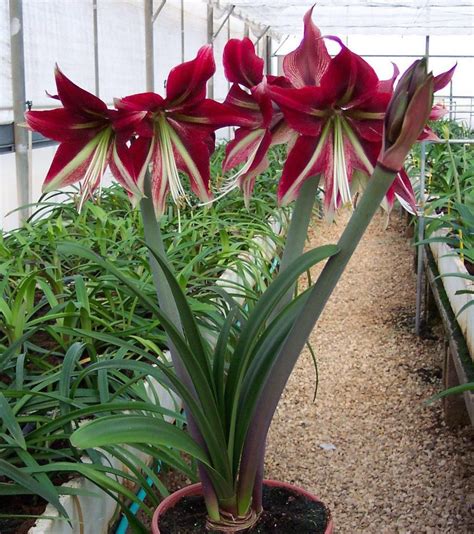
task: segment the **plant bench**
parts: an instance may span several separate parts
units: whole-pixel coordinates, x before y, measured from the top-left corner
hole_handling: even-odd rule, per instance
[[[433,303],[439,312],[445,332],[445,351],[443,371],[443,388],[448,388],[462,384],[474,382],[474,364],[465,334],[457,319],[451,303],[451,299],[456,290],[444,282],[450,278],[441,278],[436,259],[429,245],[425,245],[425,253],[424,258],[426,278],[426,289],[427,303],[426,310],[428,316]],[[474,394],[471,390],[459,395],[451,395],[443,398],[443,403],[446,422],[448,426],[453,427],[469,424],[469,422],[474,425]],[[432,243],[431,247],[435,249],[438,260],[445,255],[445,251],[441,251],[432,245],[444,245],[440,243]],[[474,306],[461,313],[469,313],[474,314]],[[444,272],[453,272],[452,269]],[[465,319],[466,324],[469,319]]]

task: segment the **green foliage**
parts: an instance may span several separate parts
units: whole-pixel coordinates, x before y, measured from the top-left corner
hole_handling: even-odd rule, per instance
[[[109,464],[110,457],[120,458],[129,468],[128,479],[144,487],[152,504],[156,504],[156,497],[144,481],[149,476],[165,495],[166,489],[150,468],[122,445],[109,443],[101,452],[78,451],[68,439],[80,421],[97,417],[112,418],[125,411],[152,417],[161,425],[165,416],[177,420],[176,439],[184,420],[180,414],[163,408],[150,400],[150,389],[143,380],[169,388],[174,379],[163,351],[166,347],[164,326],[149,304],[156,302],[140,214],[132,208],[122,188],[116,185],[103,189],[96,202],[86,202],[80,215],[76,210],[74,193],[51,194],[40,203],[34,216],[22,228],[0,236],[0,495],[37,494],[57,506],[60,489],[57,473],[81,473],[107,491],[121,494],[123,500],[133,497],[104,473],[117,474]],[[170,207],[163,224],[165,248],[177,275],[178,290],[183,291],[201,327],[217,331],[223,322],[217,304],[226,305],[214,283],[226,268],[245,275],[254,285],[234,290],[246,294],[251,305],[273,278],[263,242],[273,242],[281,250],[282,240],[267,226],[269,216],[286,218],[285,210],[274,211],[276,176],[282,167],[282,151],[278,149],[270,153],[271,165],[257,183],[250,207],[246,209],[237,190],[209,207],[195,205],[181,213]],[[184,462],[177,452],[162,444],[146,442],[135,448],[195,478],[194,469]],[[223,155],[222,147],[212,161],[212,171],[215,177]],[[93,253],[88,258],[72,253],[73,247],[80,247]],[[114,271],[97,261],[95,254],[103,256]],[[94,467],[83,463],[84,453]]]

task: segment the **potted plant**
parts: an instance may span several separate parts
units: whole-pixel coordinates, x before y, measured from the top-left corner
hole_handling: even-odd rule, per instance
[[[401,78],[394,92],[392,80],[380,81],[370,66],[336,39],[342,50],[331,59],[320,33],[311,20],[311,9],[305,16],[305,36],[299,47],[284,59],[285,77],[263,77],[263,61],[256,56],[249,39],[229,41],[224,54],[225,72],[232,86],[224,104],[205,99],[205,84],[215,70],[210,46],[202,47],[196,58],[173,69],[168,78],[165,98],[151,92],[116,100],[116,109],[110,111],[102,101],[76,86],[56,69],[58,96],[64,107],[57,110],[27,113],[28,126],[62,142],[45,181],[47,190],[82,180],[81,203],[95,191],[108,164],[133,201],[140,204],[157,294],[157,302],[143,294],[139,285],[134,284],[104,259],[84,247],[69,245],[63,250],[98,262],[134,293],[160,322],[167,336],[174,369],[158,361],[155,368],[143,362],[118,359],[90,364],[83,375],[113,366],[148,372],[169,384],[184,401],[188,433],[148,413],[104,415],[76,429],[70,440],[79,449],[122,443],[148,443],[158,447],[179,449],[197,460],[201,483],[163,502],[154,515],[153,532],[192,532],[190,525],[163,527],[164,517],[175,510],[176,521],[195,513],[195,505],[202,511],[194,531],[240,532],[263,528],[269,515],[273,525],[279,515],[269,510],[269,500],[298,503],[294,508],[304,511],[281,525],[281,531],[332,532],[331,516],[314,496],[283,483],[264,481],[263,472],[266,436],[275,410],[289,376],[312,329],[365,230],[382,201],[412,194],[401,170],[408,151],[423,131],[432,109],[433,92],[448,83],[453,71],[434,77],[426,72],[426,60],[416,61]],[[224,168],[244,164],[223,189],[241,188],[249,199],[255,178],[266,167],[266,152],[271,144],[287,142],[290,148],[279,183],[278,196],[281,204],[296,200],[278,275],[248,311],[223,292],[215,307],[221,318],[215,345],[202,336],[199,317],[194,315],[164,251],[159,221],[169,192],[181,210],[190,202],[189,192],[181,181],[180,170],[189,176],[191,189],[205,203],[211,201],[208,165],[214,130],[223,125],[239,126],[235,139],[229,143]],[[320,175],[324,177],[325,203],[328,214],[351,199],[351,185],[363,183],[365,190],[337,245],[324,246],[302,253]],[[318,261],[328,260],[315,284],[293,299],[293,289],[298,277]]]

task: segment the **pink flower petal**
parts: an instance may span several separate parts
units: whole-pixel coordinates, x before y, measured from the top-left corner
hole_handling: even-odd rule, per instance
[[[283,64],[283,69],[285,74],[294,86],[299,88],[309,85],[318,85],[330,62],[330,56],[327,50],[323,39],[319,30],[312,21],[312,17],[313,7],[304,15],[304,36],[298,48],[284,57]]]

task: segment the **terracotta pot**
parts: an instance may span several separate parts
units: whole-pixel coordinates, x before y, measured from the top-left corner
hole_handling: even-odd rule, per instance
[[[201,493],[201,483],[197,483],[178,490],[163,500],[155,511],[152,521],[152,534],[160,534],[159,524],[159,520],[162,515],[177,504],[184,497],[200,495]],[[284,488],[304,496],[312,501],[321,502],[319,498],[313,495],[307,491],[299,487],[283,482],[271,480],[264,480],[264,485],[274,487]],[[331,516],[326,527],[325,534],[333,534],[333,521]]]

